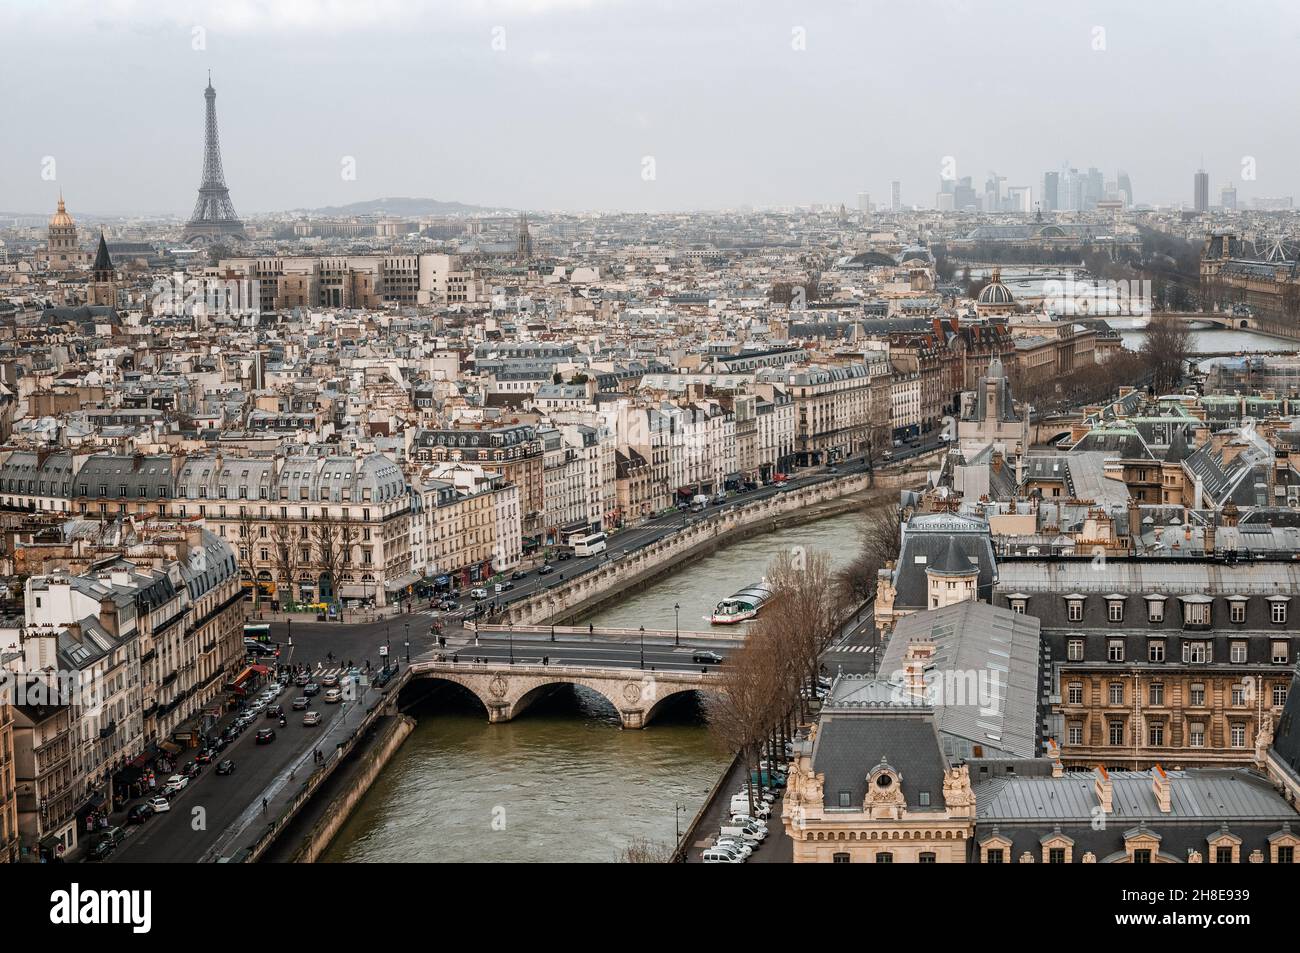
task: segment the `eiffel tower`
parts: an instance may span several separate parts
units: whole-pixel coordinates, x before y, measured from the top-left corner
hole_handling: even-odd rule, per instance
[[[212,242],[224,238],[246,239],[242,221],[238,219],[231,201],[222,168],[215,105],[216,93],[209,74],[209,82],[204,94],[206,102],[205,141],[203,175],[195,208],[182,236],[184,241],[194,240]]]

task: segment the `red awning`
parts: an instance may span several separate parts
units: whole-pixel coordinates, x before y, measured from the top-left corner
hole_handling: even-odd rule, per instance
[[[265,675],[269,674],[271,670],[266,666],[258,664],[254,664],[249,667],[249,671],[253,672],[259,675]]]
[[[254,674],[254,670],[252,666],[242,671],[231,683],[237,686],[240,685]]]

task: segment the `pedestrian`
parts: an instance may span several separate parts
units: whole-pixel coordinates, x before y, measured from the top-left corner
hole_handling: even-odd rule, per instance
[[[266,797],[262,797],[262,804],[263,814],[267,813],[268,809],[268,801]]]

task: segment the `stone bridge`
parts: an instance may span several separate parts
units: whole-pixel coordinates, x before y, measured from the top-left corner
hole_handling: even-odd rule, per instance
[[[509,722],[553,687],[569,685],[586,688],[604,697],[618,713],[624,729],[644,728],[664,701],[684,693],[716,689],[721,683],[721,677],[714,672],[529,664],[509,664],[503,661],[481,663],[438,661],[417,661],[410,664],[410,684],[405,691],[408,695],[419,681],[440,680],[460,685],[476,696],[486,707],[490,723]]]

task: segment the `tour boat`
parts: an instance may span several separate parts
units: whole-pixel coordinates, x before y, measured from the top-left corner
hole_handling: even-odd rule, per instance
[[[774,594],[773,588],[764,581],[743,589],[717,604],[711,617],[711,624],[726,625],[739,623],[755,617],[765,604],[770,601]]]

